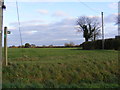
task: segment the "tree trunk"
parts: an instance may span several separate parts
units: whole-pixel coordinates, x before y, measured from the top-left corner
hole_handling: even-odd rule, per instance
[[[88,40],[88,38],[85,38],[85,42],[89,41]]]
[[[96,39],[94,35],[94,37],[94,42]]]
[[[94,37],[94,42],[96,40],[96,36],[94,31],[93,39]]]

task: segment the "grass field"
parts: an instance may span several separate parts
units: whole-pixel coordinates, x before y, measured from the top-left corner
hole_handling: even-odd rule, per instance
[[[118,83],[118,78],[120,74],[120,73],[118,69],[118,51],[112,50],[80,50],[76,48],[34,48],[14,49],[12,48],[8,50],[9,67],[8,65],[7,67],[3,65],[3,88],[116,88],[120,87]]]

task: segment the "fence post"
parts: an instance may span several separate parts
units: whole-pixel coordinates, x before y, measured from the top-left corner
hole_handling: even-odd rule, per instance
[[[4,27],[4,55],[5,65],[7,66],[8,65],[7,54],[7,27]]]

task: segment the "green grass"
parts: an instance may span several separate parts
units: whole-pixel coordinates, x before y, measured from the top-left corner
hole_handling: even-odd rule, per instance
[[[9,66],[7,66],[7,67],[3,65],[3,88],[116,88],[120,87],[118,83],[118,78],[120,74],[118,66],[118,51],[112,50],[79,50],[76,48],[34,48],[14,49],[12,48],[8,50]]]

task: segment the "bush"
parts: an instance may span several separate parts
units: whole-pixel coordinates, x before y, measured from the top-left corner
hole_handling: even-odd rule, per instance
[[[106,40],[105,41],[105,49],[114,49],[114,45],[113,40],[115,39],[108,39]]]
[[[26,43],[25,46],[25,48],[30,48],[32,46],[28,43]]]
[[[76,45],[72,42],[68,43],[65,43],[64,46],[67,47],[72,47]]]
[[[85,42],[82,44],[80,45],[82,46],[84,50],[89,50],[98,49],[102,49],[102,40],[96,40],[98,41],[93,41]],[[111,49],[120,50],[120,39],[105,39],[104,44],[104,49]]]
[[[84,42],[82,46],[84,47],[82,48],[88,50],[93,48],[92,45],[93,47],[92,43],[93,44],[92,42]]]

